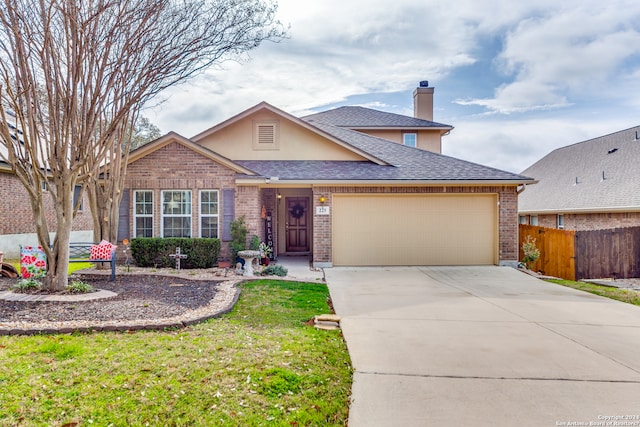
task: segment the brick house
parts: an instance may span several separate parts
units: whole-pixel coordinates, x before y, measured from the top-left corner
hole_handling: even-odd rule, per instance
[[[251,233],[273,246],[276,255],[308,255],[316,267],[352,265],[491,265],[514,264],[518,260],[517,227],[517,189],[532,180],[527,177],[440,155],[441,139],[452,127],[431,121],[433,89],[423,85],[414,92],[416,118],[357,107],[345,107],[299,118],[263,102],[191,138],[170,133],[132,152],[128,166],[121,212],[121,237],[167,237],[171,236],[218,237],[223,241],[223,257],[228,256],[229,224],[235,217],[244,216]]]
[[[637,188],[640,178],[640,126],[638,126],[557,149],[547,155],[521,173],[540,181],[535,185],[529,186],[519,196],[519,219],[520,223],[546,227],[580,231],[640,226],[640,193]]]
[[[35,231],[34,220],[28,194],[26,190],[7,164],[0,161],[0,204],[0,250],[6,258],[18,258],[20,253],[20,246],[31,245],[38,245],[38,240]],[[72,241],[93,242],[93,228],[91,214],[88,201],[85,196],[82,206],[73,222]],[[47,211],[47,223],[51,231],[55,231],[56,220],[52,202],[49,198],[50,207]]]

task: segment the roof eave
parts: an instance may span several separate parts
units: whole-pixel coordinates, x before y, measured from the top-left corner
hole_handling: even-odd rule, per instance
[[[529,183],[531,182],[527,180],[353,180],[309,179],[284,179],[280,178],[276,180],[263,177],[261,178],[242,178],[236,178],[236,184],[241,185],[258,185],[266,187],[276,187],[288,185],[313,185],[324,186],[328,185],[351,186],[370,186],[374,185],[395,186],[450,186],[516,186]]]
[[[616,207],[598,207],[576,208],[568,208],[546,209],[536,210],[530,209],[517,211],[521,215],[535,215],[554,214],[552,215],[561,214],[578,214],[601,213],[611,213],[634,212],[640,212],[640,206],[618,206]]]
[[[377,126],[373,125],[367,126],[358,126],[341,125],[336,127],[346,128],[353,130],[386,130],[384,129],[393,130],[430,130],[449,131],[455,128],[452,126],[403,126],[399,125],[395,126]]]

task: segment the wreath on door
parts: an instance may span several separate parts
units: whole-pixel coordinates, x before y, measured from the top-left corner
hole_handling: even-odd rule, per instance
[[[302,217],[304,215],[305,211],[303,206],[298,203],[299,204],[294,205],[291,210],[290,212],[293,218],[298,219]]]

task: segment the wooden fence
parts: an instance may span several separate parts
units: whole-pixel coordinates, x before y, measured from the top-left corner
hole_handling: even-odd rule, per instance
[[[540,249],[541,255],[539,259],[528,268],[546,275],[572,280],[576,280],[575,255],[575,231],[567,230],[561,230],[521,224],[519,227],[519,236],[520,260],[523,259],[522,245],[527,236],[531,236],[535,241],[536,247]]]
[[[605,230],[581,231],[559,230],[527,225],[519,225],[519,235],[520,261],[523,257],[521,246],[528,235],[536,239],[536,245],[541,251],[541,258],[529,268],[547,275],[573,280],[592,278],[635,278],[640,277],[640,227],[621,228]]]

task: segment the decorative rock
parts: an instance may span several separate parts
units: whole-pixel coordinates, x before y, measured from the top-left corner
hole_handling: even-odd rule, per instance
[[[329,330],[335,330],[340,329],[339,323],[340,321],[340,317],[336,315],[330,314],[325,314],[314,316],[314,326],[316,329]]]

